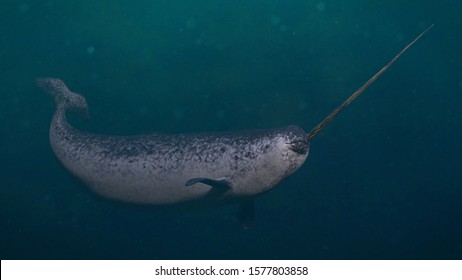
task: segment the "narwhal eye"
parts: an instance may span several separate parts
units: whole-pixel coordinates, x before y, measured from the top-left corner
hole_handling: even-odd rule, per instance
[[[289,149],[299,154],[307,154],[309,145],[308,146],[308,142],[301,140],[297,140],[299,141],[294,141],[290,143],[286,143],[289,145]]]

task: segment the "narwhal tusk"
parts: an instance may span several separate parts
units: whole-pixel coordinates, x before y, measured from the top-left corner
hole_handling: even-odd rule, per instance
[[[435,25],[432,24],[424,31],[405,47],[390,61],[386,65],[359,88],[347,99],[339,106],[333,111],[322,121],[310,131],[307,135],[307,140],[310,141],[326,126],[333,120],[340,111],[346,107],[360,95],[386,71],[390,68],[395,61],[399,58],[413,45]]]

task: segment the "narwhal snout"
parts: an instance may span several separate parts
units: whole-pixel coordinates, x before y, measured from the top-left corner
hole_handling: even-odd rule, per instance
[[[288,143],[289,147],[289,149],[293,151],[298,154],[302,154],[303,155],[308,153],[309,147],[309,142],[305,140],[296,140],[298,141],[293,141],[295,142]]]

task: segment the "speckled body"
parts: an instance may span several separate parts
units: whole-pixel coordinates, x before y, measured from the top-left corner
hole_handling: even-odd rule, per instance
[[[176,134],[155,134],[131,136],[106,136],[79,131],[71,126],[66,119],[66,111],[73,109],[85,113],[87,109],[86,101],[82,96],[68,90],[61,80],[48,78],[37,81],[39,86],[54,97],[57,107],[50,127],[50,142],[56,156],[65,167],[82,180],[94,191],[106,197],[129,202],[162,205],[182,205],[195,204],[201,206],[210,206],[239,201],[266,192],[299,168],[307,157],[310,144],[306,142],[306,133],[296,125],[276,129],[210,133]],[[226,179],[232,187],[223,190],[201,183],[190,186],[184,186],[187,180],[199,177],[218,179]]]

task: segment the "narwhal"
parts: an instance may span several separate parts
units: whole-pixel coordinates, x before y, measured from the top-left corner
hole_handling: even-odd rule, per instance
[[[296,171],[305,161],[308,155],[311,140],[346,107],[362,93],[434,25],[431,25],[397,54],[397,55],[308,133],[298,126],[290,126],[272,129],[265,129],[225,132],[211,132],[180,134],[164,134],[160,133],[131,136],[109,136],[80,131],[71,126],[66,119],[66,112],[73,111],[84,115],[88,114],[88,106],[84,97],[69,90],[62,80],[55,78],[37,78],[37,85],[54,98],[56,109],[52,120],[49,134],[51,146],[57,158],[69,171],[79,178],[95,192],[105,197],[132,203],[186,207],[208,207],[239,202],[238,219],[244,227],[250,227],[254,219],[254,199],[278,185],[282,180]]]

